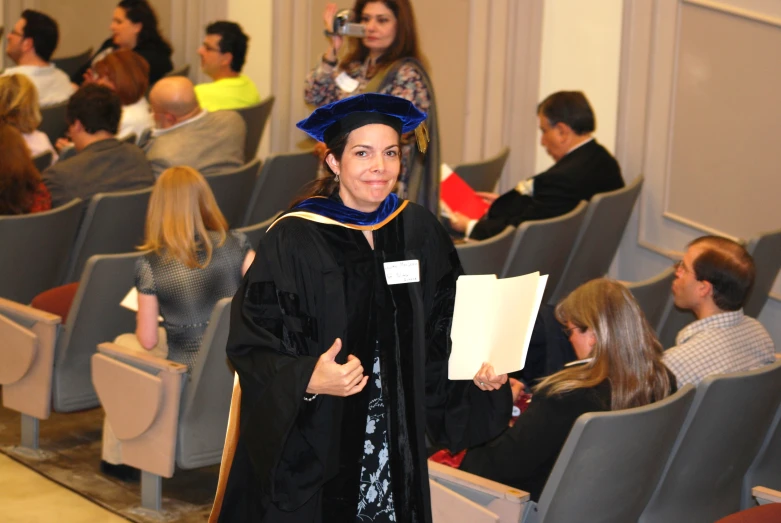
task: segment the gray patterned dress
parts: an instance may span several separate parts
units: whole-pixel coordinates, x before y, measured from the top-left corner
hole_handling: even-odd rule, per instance
[[[178,260],[150,252],[137,260],[135,270],[135,283],[138,293],[157,296],[160,313],[164,320],[161,325],[166,331],[168,346],[168,359],[188,366],[188,373],[192,370],[204,332],[213,308],[218,300],[234,295],[242,278],[241,269],[244,258],[251,247],[245,233],[230,230],[223,245],[217,248],[219,237],[217,233],[209,232],[214,246],[211,262],[203,269],[187,267]],[[205,260],[206,252],[201,252],[198,259],[201,263]]]

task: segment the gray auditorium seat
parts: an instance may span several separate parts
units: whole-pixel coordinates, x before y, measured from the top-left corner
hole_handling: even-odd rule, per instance
[[[241,167],[228,172],[205,176],[206,181],[208,182],[220,209],[231,227],[237,226],[244,216],[250,194],[256,180],[261,163],[258,158]]]
[[[660,324],[671,296],[671,285],[675,275],[675,269],[671,267],[661,273],[649,279],[637,282],[626,283],[626,286],[631,292],[643,311],[651,327],[658,333]]]
[[[17,216],[0,216],[0,244],[4,253],[0,258],[0,297],[27,304],[38,294],[59,284],[62,280],[74,240],[76,236],[83,211],[83,202],[79,199],[75,199],[68,203],[49,211]]]
[[[491,274],[500,275],[504,266],[514,238],[515,227],[509,226],[498,235],[485,240],[462,243],[455,246],[464,271],[468,275]]]
[[[740,510],[744,477],[763,441],[781,399],[781,362],[752,371],[710,376],[699,384],[691,409],[679,433],[661,477],[639,522],[644,523],[708,523]]]
[[[91,198],[75,241],[63,282],[68,283],[78,280],[87,260],[95,254],[110,254],[132,252],[143,243],[144,231],[148,203],[152,188],[138,190],[96,194]]]
[[[281,211],[288,209],[291,202],[301,191],[306,184],[316,179],[319,159],[311,150],[303,152],[274,155],[267,159],[262,168],[253,188],[244,218],[241,225],[246,226],[261,222]]]
[[[504,147],[498,154],[482,161],[455,166],[454,170],[474,191],[493,192],[501,175],[510,151],[509,147]]]
[[[81,53],[72,56],[57,58],[53,58],[51,61],[56,67],[62,70],[70,77],[78,71],[90,58],[93,52],[93,48],[89,47],[88,49]]]
[[[260,142],[267,122],[273,108],[275,99],[274,96],[270,96],[256,105],[249,107],[235,110],[244,118],[246,126],[245,159],[247,163],[255,159]]]
[[[575,239],[585,216],[587,201],[581,201],[575,209],[564,215],[550,219],[527,221],[520,224],[516,230],[508,258],[502,272],[502,277],[509,277],[518,276],[537,271],[549,275],[543,299],[543,304],[547,302],[561,277],[567,260],[574,244]]]
[[[46,151],[33,157],[33,162],[36,168],[40,172],[42,172],[51,165],[53,155],[51,151]]]
[[[92,380],[110,424],[121,444],[123,463],[142,470],[142,504],[146,509],[161,510],[161,477],[171,478],[176,466],[186,470],[220,463],[224,444],[234,378],[226,363],[225,350],[228,335],[231,298],[225,298],[217,302],[210,318],[191,376],[187,379],[186,366],[110,343],[100,344],[98,353],[92,356]],[[128,390],[134,390],[134,395],[126,394]]]
[[[67,130],[66,113],[68,100],[40,109],[42,120],[38,130],[46,134],[52,144],[55,144],[59,138],[64,137]]]
[[[748,251],[754,258],[756,269],[756,275],[754,285],[748,296],[744,309],[745,314],[755,318],[759,317],[781,268],[781,228],[752,238],[748,241],[746,247]]]
[[[3,405],[22,414],[22,445],[31,448],[38,447],[38,421],[49,417],[51,410],[58,412],[70,412],[98,407],[98,400],[90,378],[90,356],[95,353],[99,343],[114,339],[119,334],[134,330],[136,315],[118,304],[133,286],[135,261],[142,253],[115,254],[90,257],[85,267],[65,325],[61,326],[59,317],[16,302],[0,299],[0,339],[14,341],[0,344],[0,368],[18,370],[3,381]]]
[[[610,192],[597,194],[590,201],[572,251],[568,259],[561,279],[552,295],[550,304],[557,303],[576,288],[587,281],[604,276],[608,271],[619,245],[643,183],[643,176],[638,176],[629,186]]]
[[[644,508],[659,477],[694,397],[694,387],[687,386],[671,396],[653,404],[625,410],[584,414],[577,419],[559,455],[537,503],[530,503],[524,514],[523,523],[567,523],[580,522],[625,523],[637,521]]]
[[[279,213],[266,220],[257,224],[239,228],[237,230],[246,234],[253,249],[257,250],[259,242],[265,235],[268,228],[281,213]]]
[[[781,404],[780,404],[766,434],[763,442],[744,478],[741,505],[742,509],[750,508],[753,504],[752,488],[759,486],[776,490],[781,490]]]

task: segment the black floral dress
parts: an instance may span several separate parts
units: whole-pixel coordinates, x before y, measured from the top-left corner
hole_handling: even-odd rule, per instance
[[[370,400],[366,428],[366,438],[364,444],[357,515],[356,522],[396,522],[392,495],[387,434],[387,424],[385,414],[385,406],[383,401],[380,374],[380,362],[377,348],[375,354],[372,375],[367,384],[370,388]]]

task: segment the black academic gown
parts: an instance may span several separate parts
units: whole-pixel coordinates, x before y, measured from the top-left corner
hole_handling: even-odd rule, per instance
[[[590,200],[595,194],[619,189],[624,186],[619,165],[613,156],[595,140],[591,140],[564,156],[548,170],[533,177],[534,183],[534,196],[523,195],[515,190],[511,190],[499,197],[491,206],[485,218],[477,223],[470,234],[470,238],[480,240],[497,235],[509,225],[516,226],[525,221],[545,219],[563,215],[574,209],[581,200]]]
[[[348,398],[323,395],[304,402],[305,392],[318,357],[339,337],[344,343],[336,362],[345,363],[348,353],[357,356],[368,373],[378,343],[388,432],[389,458],[397,522],[431,522],[431,515],[424,431],[434,441],[456,450],[490,440],[501,432],[508,422],[512,401],[508,386],[496,392],[482,392],[470,381],[448,381],[447,370],[456,279],[462,272],[455,249],[445,231],[428,211],[411,203],[373,234],[375,249],[371,249],[361,231],[292,217],[280,219],[258,245],[256,259],[233,300],[227,353],[239,376],[242,393],[239,437],[220,516],[219,522],[350,522],[355,520],[370,388]],[[388,286],[382,264],[402,260],[420,260],[420,282]]]

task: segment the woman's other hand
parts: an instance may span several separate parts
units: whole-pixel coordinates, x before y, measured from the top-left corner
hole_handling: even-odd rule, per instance
[[[342,348],[342,341],[338,337],[332,346],[324,353],[318,359],[306,391],[309,394],[321,394],[345,397],[358,393],[364,388],[368,381],[369,376],[363,374],[363,368],[359,359],[353,355],[349,355],[346,363],[342,365],[335,362],[336,357]]]
[[[323,13],[323,18],[325,30],[329,33],[334,33],[333,23],[334,17],[339,9],[336,3],[327,3]],[[338,35],[330,35],[331,46],[326,53],[326,59],[329,61],[333,61],[337,60],[337,54],[343,42],[343,37]]]
[[[507,383],[508,379],[508,375],[506,374],[497,375],[494,370],[493,366],[489,363],[483,363],[483,364],[473,380],[476,386],[482,390],[486,391],[497,390]]]

